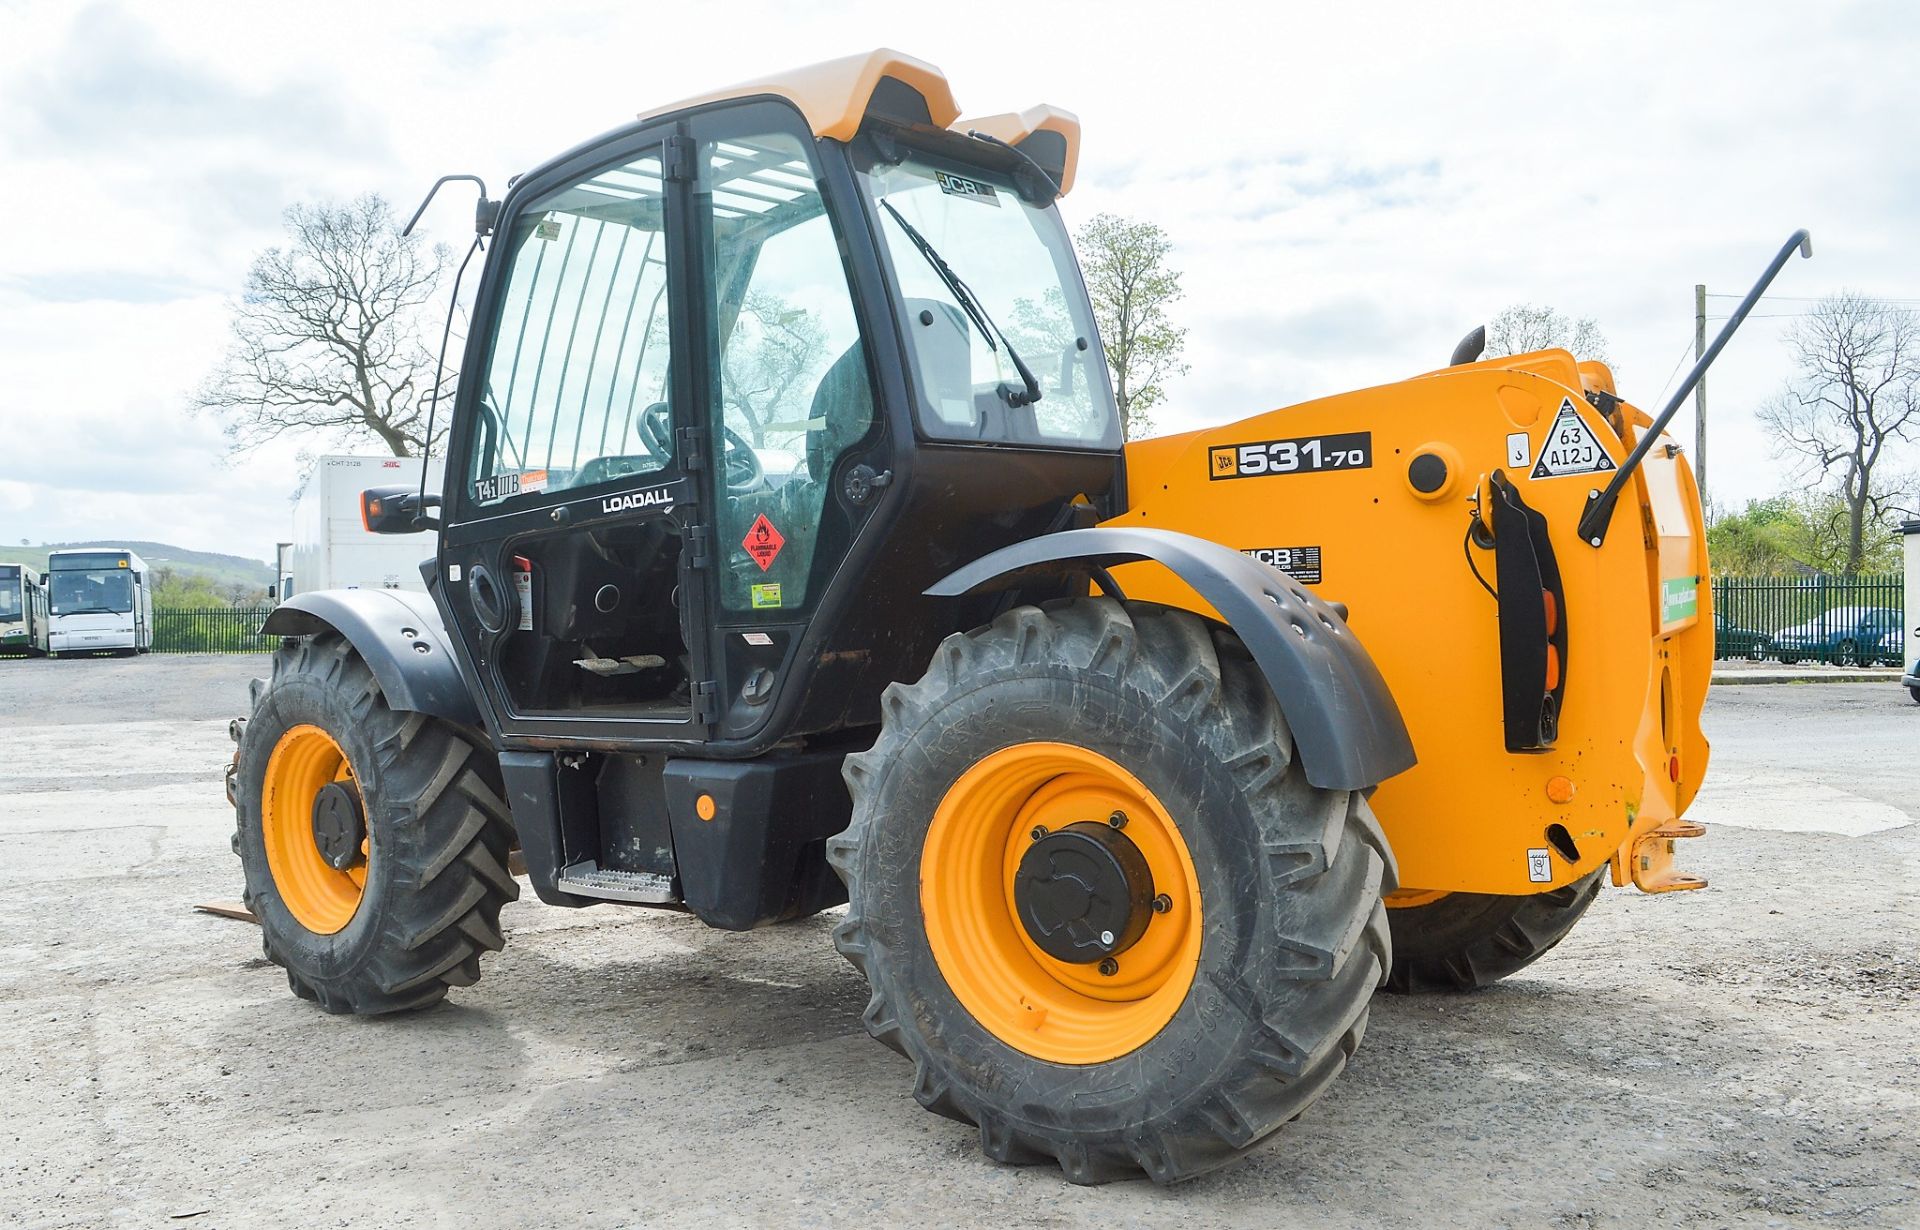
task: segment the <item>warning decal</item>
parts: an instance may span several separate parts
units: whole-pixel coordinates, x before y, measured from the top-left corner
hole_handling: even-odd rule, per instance
[[[742,541],[743,546],[763,572],[769,569],[779,554],[786,540],[765,515],[761,514],[757,517]]]
[[[1595,434],[1579,415],[1570,397],[1564,399],[1540,449],[1538,460],[1531,472],[1532,479],[1613,471],[1616,467]]]

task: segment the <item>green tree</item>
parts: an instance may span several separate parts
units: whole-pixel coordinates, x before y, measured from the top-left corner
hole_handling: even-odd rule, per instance
[[[1076,240],[1094,314],[1112,376],[1125,437],[1138,438],[1152,428],[1151,411],[1165,401],[1165,382],[1189,370],[1181,360],[1187,329],[1174,325],[1168,309],[1182,297],[1181,274],[1167,262],[1173,245],[1162,227],[1101,212],[1079,228]]]
[[[1851,558],[1850,512],[1847,503],[1832,491],[1807,493],[1785,493],[1762,500],[1750,500],[1741,512],[1716,516],[1708,531],[1709,552],[1715,574],[1734,576],[1782,576],[1821,573],[1843,575],[1898,572],[1901,561],[1901,543],[1891,524],[1883,521],[1866,533],[1859,558]]]

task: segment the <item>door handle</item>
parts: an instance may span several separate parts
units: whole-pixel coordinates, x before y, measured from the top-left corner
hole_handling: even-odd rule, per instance
[[[491,570],[482,564],[475,564],[469,569],[468,582],[470,599],[477,619],[483,629],[490,634],[498,634],[507,627],[511,617],[514,595],[500,585]]]

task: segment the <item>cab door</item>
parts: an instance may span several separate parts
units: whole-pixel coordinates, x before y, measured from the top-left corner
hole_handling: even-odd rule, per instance
[[[715,462],[699,479],[710,491],[714,564],[705,580],[715,628],[713,650],[722,736],[749,738],[768,722],[822,598],[889,478],[883,423],[875,408],[866,324],[853,291],[846,253],[854,249],[830,207],[817,145],[796,111],[780,103],[750,102],[700,113],[690,123],[692,175],[689,228],[701,290],[697,323],[708,368],[701,392],[700,423]]]
[[[591,147],[529,177],[506,199],[475,315],[450,452],[437,586],[467,670],[486,692],[501,741],[699,743],[712,720],[705,589],[697,580],[707,548],[702,492],[694,479],[706,461],[692,387],[701,366],[690,353],[688,249],[680,234],[685,215],[684,137],[671,127],[654,125]]]

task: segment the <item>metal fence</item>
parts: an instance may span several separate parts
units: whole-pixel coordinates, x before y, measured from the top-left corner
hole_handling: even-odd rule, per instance
[[[163,609],[154,611],[153,653],[261,653],[271,651],[278,638],[260,635],[259,628],[269,612],[265,609],[233,608],[205,608],[201,609]]]
[[[1818,661],[1844,665],[1899,664],[1908,660],[1913,630],[1907,619],[1902,575],[1828,576],[1751,578],[1717,577],[1712,581],[1717,656],[1785,661]]]

